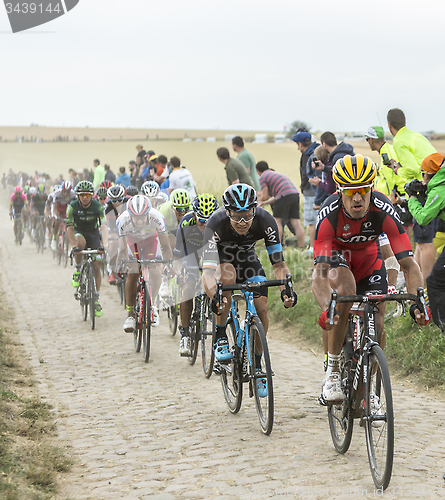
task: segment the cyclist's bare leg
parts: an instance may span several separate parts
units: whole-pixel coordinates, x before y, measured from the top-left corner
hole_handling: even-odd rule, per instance
[[[116,263],[118,250],[118,246],[117,235],[113,234],[109,234],[108,247],[108,252],[110,256],[110,260],[109,265],[111,269],[111,272],[115,272]]]
[[[58,229],[59,231],[60,222],[61,222],[59,218],[54,218],[52,234],[52,239],[57,239]]]
[[[152,297],[153,301],[157,296],[162,282],[162,275],[163,265],[161,264],[156,264],[151,268],[149,270],[150,282]]]
[[[220,268],[220,279],[223,285],[236,284],[236,271],[233,265],[229,263],[224,263],[219,266]],[[231,307],[231,293],[232,292],[228,291],[223,292],[223,297],[226,297],[227,303],[220,316],[216,316],[216,326],[223,326],[226,324],[227,320]]]
[[[84,237],[80,234],[76,234],[75,237],[75,247],[80,248],[78,249],[84,250],[86,246],[86,241]],[[74,254],[74,258],[76,266],[76,268],[80,268],[82,258],[82,254],[81,254],[77,252],[75,253]]]
[[[188,328],[190,325],[190,321],[193,309],[193,298],[196,286],[195,281],[190,279],[183,285],[180,306],[180,313],[181,323],[184,328]]]
[[[261,321],[264,328],[265,334],[267,335],[269,323],[269,320],[267,312],[267,297],[265,296],[261,296],[259,297],[254,299],[254,304],[258,315]]]
[[[336,305],[340,317],[338,323],[329,330],[328,337],[328,352],[335,355],[339,355],[343,344],[347,327],[349,316],[349,311],[352,306],[352,303],[341,303]],[[353,275],[350,269],[342,266],[330,270],[328,275],[331,288],[337,291],[338,295],[356,295],[356,283]]]
[[[139,275],[138,273],[128,273],[125,288],[125,292],[127,311],[127,317],[130,316],[134,317],[134,311],[133,309],[136,297],[137,291],[137,286]],[[129,306],[132,309],[128,309]]]
[[[101,272],[101,261],[96,260],[94,261],[93,262],[93,268],[96,286],[96,291],[99,292],[101,285],[101,277],[102,279]]]

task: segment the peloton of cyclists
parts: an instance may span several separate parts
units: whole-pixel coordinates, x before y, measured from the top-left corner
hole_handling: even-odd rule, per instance
[[[359,155],[353,156],[347,155],[335,163],[333,170],[333,178],[337,185],[337,192],[328,197],[318,213],[314,251],[315,266],[313,276],[313,290],[315,297],[323,311],[319,319],[319,323],[323,330],[328,330],[328,352],[327,369],[322,388],[322,396],[327,403],[344,399],[341,384],[339,369],[340,353],[344,340],[351,303],[339,303],[334,318],[334,324],[330,326],[327,314],[332,289],[337,291],[339,295],[350,295],[371,293],[378,294],[386,294],[388,286],[385,266],[377,240],[382,233],[386,233],[398,262],[406,277],[408,292],[415,294],[418,287],[422,286],[422,278],[419,267],[414,259],[409,239],[394,208],[387,197],[381,193],[373,190],[373,183],[376,176],[376,167],[370,158]],[[383,349],[385,344],[384,321],[384,304],[379,304],[377,318],[377,330],[379,342]],[[417,305],[413,304],[410,313],[419,325],[425,324],[425,315],[420,313]],[[374,395],[371,399],[378,405],[378,398]]]
[[[92,183],[84,180],[79,182],[75,189],[77,199],[70,204],[67,209],[66,219],[68,240],[72,247],[75,261],[75,270],[72,280],[72,286],[78,288],[80,284],[80,275],[82,254],[78,252],[87,248],[103,252],[108,243],[108,229],[103,207],[99,201],[93,199],[94,187]],[[100,260],[95,260],[93,264],[94,275],[96,284],[97,297],[99,300],[99,293],[101,285],[101,277]],[[95,315],[99,317],[103,315],[102,307],[97,299],[95,305]]]
[[[219,275],[223,285],[241,283],[247,280],[260,282],[266,280],[265,273],[254,248],[257,241],[264,240],[271,264],[277,279],[285,279],[289,271],[283,257],[282,245],[279,240],[277,223],[271,214],[258,206],[258,198],[254,188],[246,184],[234,184],[226,189],[222,198],[224,207],[217,210],[206,224],[204,235],[205,250],[203,260],[203,283],[207,294],[212,300],[212,310],[217,313],[215,339],[215,357],[217,361],[222,362],[232,359],[233,354],[230,350],[226,330],[226,324],[231,304],[231,292],[223,292],[223,310],[219,310],[219,299],[216,293],[216,284],[215,273]],[[267,333],[269,322],[267,312],[267,288],[258,288],[258,297],[254,298],[254,304],[265,331]],[[281,298],[286,308],[294,306],[297,300],[296,293],[292,298],[286,295],[284,285],[280,285]]]
[[[151,206],[150,200],[145,195],[135,195],[127,203],[126,210],[118,217],[117,224],[119,239],[119,250],[118,259],[136,257],[140,260],[145,259],[163,258],[167,260],[172,258],[172,253],[165,227],[165,222],[163,216]],[[122,329],[127,333],[131,333],[135,330],[134,306],[137,290],[137,285],[139,274],[138,266],[130,263],[125,289],[126,306],[127,316]],[[163,264],[159,263],[149,264],[149,273],[153,302],[157,295],[161,284]],[[154,326],[159,325],[159,314],[153,305]]]
[[[45,192],[45,188],[44,184],[39,184],[36,193],[32,196],[30,206],[30,214],[32,218],[32,223],[33,231],[35,231],[38,221],[39,216],[43,217],[45,214],[45,208],[47,201],[48,196]],[[46,221],[44,218],[43,223],[44,235],[46,231]]]
[[[179,273],[181,263],[186,266],[186,276],[181,284],[180,311],[181,325],[179,328],[181,335],[179,350],[180,356],[189,356],[191,344],[189,327],[193,308],[193,300],[198,283],[201,279],[199,267],[203,249],[204,233],[207,222],[212,215],[218,208],[218,203],[215,197],[209,194],[201,194],[194,198],[192,205],[192,211],[183,216],[180,222],[176,237],[176,243],[173,251],[173,255],[175,259],[175,271]]]

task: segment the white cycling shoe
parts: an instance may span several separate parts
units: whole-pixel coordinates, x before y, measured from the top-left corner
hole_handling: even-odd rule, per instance
[[[155,327],[159,326],[160,322],[160,319],[158,311],[156,307],[152,307],[152,314],[153,312],[152,318],[153,316],[152,326]]]
[[[123,326],[123,330],[127,333],[133,333],[135,329],[136,325],[136,322],[134,317],[130,316],[126,318],[126,319]]]
[[[323,397],[326,402],[330,402],[343,401],[345,397],[341,387],[341,381],[339,373],[333,372],[323,381],[322,394]]]

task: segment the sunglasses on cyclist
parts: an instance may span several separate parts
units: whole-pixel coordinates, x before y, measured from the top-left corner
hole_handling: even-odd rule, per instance
[[[207,223],[208,219],[199,217],[196,217],[196,218],[200,223],[205,224]]]
[[[175,207],[175,210],[180,213],[183,213],[188,211],[189,210],[187,206],[187,208],[178,207]]]
[[[92,197],[92,194],[90,193],[81,193],[83,192],[77,194],[79,195],[77,196],[82,197]]]
[[[366,194],[371,191],[373,185],[371,183],[370,185],[358,186],[352,188],[348,187],[344,187],[338,186],[338,189],[347,196],[352,197],[356,194],[354,193],[360,193],[358,194],[362,195]]]
[[[104,201],[108,198],[106,197],[99,197],[99,200]]]
[[[119,198],[121,199],[116,199],[112,200],[111,199],[112,203],[120,203],[124,201],[124,198]]]
[[[254,219],[255,215],[255,211],[253,214],[246,216],[243,217],[241,216],[229,214],[229,219],[238,224],[242,222],[247,223],[251,222]]]

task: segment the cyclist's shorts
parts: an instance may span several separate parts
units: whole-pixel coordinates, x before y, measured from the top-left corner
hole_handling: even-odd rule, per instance
[[[86,241],[86,247],[84,248],[89,248],[93,250],[99,249],[101,245],[101,240],[100,233],[98,227],[96,230],[88,232],[86,231],[81,231],[76,228],[75,229],[75,234],[76,236],[80,235],[84,237]]]
[[[344,267],[349,268],[352,272],[356,281],[358,294],[365,294],[368,292],[379,294],[387,293],[387,278],[385,265],[379,248],[375,245],[372,245],[359,251],[342,248],[334,248],[331,259],[331,270],[340,267]]]
[[[191,254],[184,257],[183,256],[182,263],[187,266],[187,280],[193,280],[194,282],[198,282],[201,278],[201,274],[198,267],[199,263],[197,261],[195,254]]]
[[[219,256],[220,264],[229,263],[233,265],[236,271],[236,283],[242,283],[255,276],[266,276],[263,268],[255,252],[256,251],[242,252],[239,250],[235,252],[235,254],[230,253],[227,249],[219,249]],[[268,287],[260,288],[255,292],[255,297],[262,296],[268,297]]]
[[[44,212],[45,206],[34,206],[34,210],[36,210],[38,212],[39,216],[44,216]]]
[[[16,211],[13,207],[12,214],[13,219],[16,219],[20,217],[21,215],[21,211]]]

